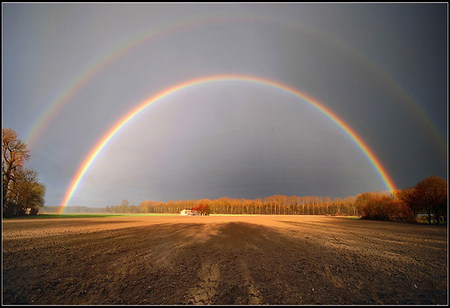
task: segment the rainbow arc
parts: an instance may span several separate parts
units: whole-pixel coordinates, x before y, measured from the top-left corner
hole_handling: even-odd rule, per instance
[[[175,93],[177,93],[195,86],[204,85],[216,82],[235,81],[255,83],[287,92],[312,106],[325,115],[350,137],[357,147],[362,151],[377,173],[388,191],[394,192],[397,189],[391,177],[373,151],[356,132],[335,113],[333,112],[322,103],[302,92],[292,87],[273,80],[260,77],[245,75],[235,75],[216,75],[197,78],[184,82],[175,85],[157,93],[148,99],[140,103],[119,119],[97,142],[84,159],[72,179],[67,189],[59,208],[59,212],[63,212],[73,196],[86,173],[104,148],[106,147],[109,141],[137,115],[151,105]]]

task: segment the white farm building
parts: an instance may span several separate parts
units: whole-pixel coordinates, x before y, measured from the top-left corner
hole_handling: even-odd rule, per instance
[[[196,216],[200,214],[195,210],[185,209],[180,212],[180,215],[185,216]]]

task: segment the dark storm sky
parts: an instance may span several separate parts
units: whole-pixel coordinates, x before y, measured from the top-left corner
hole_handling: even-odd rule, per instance
[[[46,205],[58,205],[84,158],[95,144],[120,117],[146,99],[163,90],[189,80],[212,75],[229,74],[245,74],[273,80],[290,86],[316,99],[346,122],[371,148],[399,188],[410,187],[431,174],[447,178],[447,37],[448,7],[446,3],[353,4],[289,3],[126,3],[70,4],[2,3],[2,62],[3,86],[2,97],[3,127],[16,129],[20,139],[28,141],[35,137],[28,166],[39,172],[40,180],[47,186]],[[223,197],[254,198],[276,194],[342,197],[368,191],[381,191],[386,189],[377,172],[364,154],[336,124],[302,100],[277,89],[241,81],[225,81],[199,85],[174,94],[148,108],[127,124],[110,142],[92,164],[68,205],[106,206],[119,203],[125,198],[135,205],[144,200],[168,200]],[[40,137],[35,134],[38,121],[57,104],[61,108],[47,124]]]

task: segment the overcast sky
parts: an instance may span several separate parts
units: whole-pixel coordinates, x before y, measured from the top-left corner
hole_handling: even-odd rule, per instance
[[[111,126],[133,107],[161,91],[186,81],[213,75],[229,74],[250,75],[272,80],[294,88],[315,99],[331,110],[353,129],[373,151],[399,188],[410,187],[431,174],[447,178],[447,37],[448,7],[446,3],[382,4],[222,3],[160,3],[70,4],[2,3],[2,106],[3,128],[13,128],[24,141],[35,138],[27,166],[38,171],[40,180],[47,186],[46,205],[59,205],[72,179],[86,155]],[[137,205],[144,200],[170,200],[230,197],[251,199],[275,194],[343,197],[367,191],[381,191],[387,188],[360,148],[335,123],[304,101],[284,91],[264,85],[235,80],[201,84],[176,93],[147,108],[126,125],[100,153],[76,190],[68,205],[102,206],[118,204],[125,199]],[[47,123],[41,135],[34,134],[38,121],[56,104],[61,108]]]

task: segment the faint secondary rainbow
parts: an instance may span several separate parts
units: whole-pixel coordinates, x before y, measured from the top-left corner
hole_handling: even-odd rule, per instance
[[[153,31],[140,35],[121,45],[115,48],[108,54],[89,66],[71,82],[69,86],[57,97],[50,104],[32,125],[25,137],[25,141],[30,149],[32,148],[42,136],[50,124],[61,111],[81,90],[102,72],[122,58],[145,43],[153,40],[157,40],[174,34],[186,32],[193,29],[215,24],[246,21],[246,17],[236,16],[219,16],[212,18],[196,19],[160,27]]]
[[[32,125],[25,137],[25,141],[30,149],[33,147],[41,137],[50,125],[53,120],[70,101],[92,80],[111,65],[143,44],[176,34],[184,33],[194,29],[215,24],[238,22],[254,22],[259,21],[265,23],[285,24],[311,37],[327,43],[332,43],[334,48],[338,48],[354,58],[377,76],[384,84],[398,96],[398,102],[404,104],[407,108],[417,119],[429,136],[440,155],[446,155],[446,140],[424,109],[391,77],[383,70],[366,56],[356,49],[342,40],[327,33],[301,24],[276,20],[270,20],[262,17],[246,13],[238,15],[222,15],[206,18],[195,19],[162,26],[159,27],[153,31],[144,33],[119,46],[93,64],[88,66],[81,74],[76,77],[73,81],[44,111]]]
[[[138,114],[149,106],[156,102],[173,94],[194,86],[215,82],[232,81],[239,81],[255,83],[267,86],[287,92],[307,102],[325,115],[335,123],[343,130],[360,149],[365,155],[379,175],[382,181],[388,190],[392,192],[396,191],[396,186],[387,171],[373,152],[369,147],[356,133],[353,129],[334,113],[320,102],[292,87],[276,81],[254,76],[242,75],[215,75],[200,78],[196,78],[176,85],[159,92],[153,96],[139,104],[122,117],[104,134],[87,155],[79,167],[71,182],[59,207],[59,212],[63,212],[89,168],[111,139],[131,120]]]

